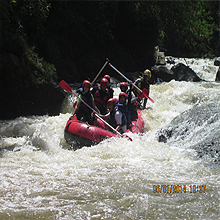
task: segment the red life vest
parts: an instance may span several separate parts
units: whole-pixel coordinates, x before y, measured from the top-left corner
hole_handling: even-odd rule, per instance
[[[102,91],[101,88],[97,88],[99,89],[94,93],[94,100],[96,105],[100,110],[102,109],[106,109],[107,107],[107,102],[109,98],[108,92],[107,88],[106,91]]]

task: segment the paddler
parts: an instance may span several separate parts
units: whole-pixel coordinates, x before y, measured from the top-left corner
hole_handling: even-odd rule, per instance
[[[142,77],[137,79],[134,83],[136,86],[142,90],[145,88],[146,88],[149,93],[150,91],[150,87],[149,80],[151,77],[151,71],[148,69],[147,68],[144,72]],[[140,91],[138,89],[134,88],[133,93],[134,91],[134,93],[137,98]],[[144,98],[144,100],[143,107],[146,108],[147,98]]]
[[[127,104],[131,117],[131,120],[135,120],[138,116],[137,111],[137,102],[136,102],[138,98],[135,96],[132,90],[132,81],[130,81],[129,84],[130,84],[130,88],[128,90],[128,84],[126,82],[122,82],[120,85],[120,88],[121,92],[125,92],[128,95]]]
[[[84,80],[82,86],[83,90],[79,95],[79,99],[78,97],[76,106],[73,112],[73,116],[76,114],[78,120],[92,124],[96,125],[97,123],[96,119],[93,115],[93,111],[80,100],[81,99],[86,103],[92,108],[98,112],[100,112],[99,111],[96,105],[95,106],[94,98],[90,91],[91,85],[90,81],[86,80]]]
[[[125,114],[126,118],[126,122],[127,120],[126,124],[127,126],[125,127],[129,128],[132,122],[131,121],[131,114],[127,104],[128,95],[126,93],[122,92],[119,95],[119,103],[115,105],[119,108],[117,109],[123,113],[121,114]]]
[[[126,132],[127,128],[127,121],[125,113],[120,109],[119,110],[118,103],[116,106],[115,101],[115,99],[114,98],[110,98],[107,103],[108,113],[105,115],[100,115],[100,117],[101,117],[107,121],[108,121],[109,124],[119,132],[122,133]]]
[[[107,88],[108,90],[108,94],[109,98],[113,98],[114,90],[111,88],[110,83],[110,76],[108,75],[104,75],[106,76],[102,77],[107,79],[109,83]]]
[[[109,84],[108,80],[106,78],[102,78],[101,82],[99,83],[102,85],[93,88],[92,91],[91,91],[94,96],[94,99],[95,103],[99,110],[102,115],[105,115],[107,111],[107,102],[110,97],[109,96],[108,90],[107,88]]]

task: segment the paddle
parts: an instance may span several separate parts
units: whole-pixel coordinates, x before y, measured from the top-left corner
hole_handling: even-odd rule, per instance
[[[145,88],[142,90],[143,91],[138,93],[138,98],[142,98],[140,99],[147,97],[145,95],[149,96],[149,93],[147,89]]]
[[[109,124],[103,119],[99,116],[97,112],[85,102],[78,96],[74,93],[68,83],[66,83],[63,79],[59,84],[59,86],[65,90],[66,91],[71,93],[81,100],[82,102],[94,112],[95,112],[95,116],[98,118],[110,128],[116,133],[120,136],[123,137],[127,137],[131,142],[132,140],[129,136],[120,134],[120,133]]]
[[[106,58],[107,61],[105,63],[102,67],[99,72],[95,78],[91,83],[92,86],[100,74],[107,64],[108,64],[109,60],[110,59]]]
[[[153,104],[154,102],[154,100],[153,99],[149,97],[149,93],[146,88],[144,91],[144,89],[142,90],[136,86],[136,85],[132,83],[132,85],[142,93],[144,97],[143,98],[145,97],[149,99]],[[110,67],[111,67],[117,72],[126,80],[129,82],[131,81],[126,77],[118,70],[109,62]]]

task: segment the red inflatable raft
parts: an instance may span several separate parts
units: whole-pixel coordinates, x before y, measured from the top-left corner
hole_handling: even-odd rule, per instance
[[[76,119],[76,116],[72,119],[68,120],[66,125],[65,130],[64,136],[66,141],[71,147],[73,150],[81,148],[84,146],[90,146],[98,143],[107,138],[113,137],[117,136],[115,134],[107,130],[107,128],[103,122],[101,120],[97,119],[97,126],[86,124],[88,123],[81,122]],[[141,111],[137,110],[138,114],[138,118],[134,121],[132,121],[132,124],[131,129],[128,129],[127,132],[138,133],[142,133],[144,128],[144,124],[143,119],[141,115]]]

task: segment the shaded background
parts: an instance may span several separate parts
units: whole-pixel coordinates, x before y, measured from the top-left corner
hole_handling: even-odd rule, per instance
[[[104,63],[107,56],[122,72],[132,72],[141,71],[154,65],[154,49],[156,45],[168,55],[183,57],[210,57],[219,56],[220,49],[219,30],[219,1],[213,1],[166,1],[147,1],[143,2],[133,1],[57,1],[35,0],[1,0],[0,5],[1,14],[0,33],[0,69],[1,105],[9,104],[8,111],[12,108],[10,104],[12,101],[19,105],[19,94],[30,90],[34,87],[38,87],[46,82],[58,82],[63,79],[70,83],[80,82],[88,78],[93,79]],[[116,75],[108,66],[104,71],[105,74]]]

